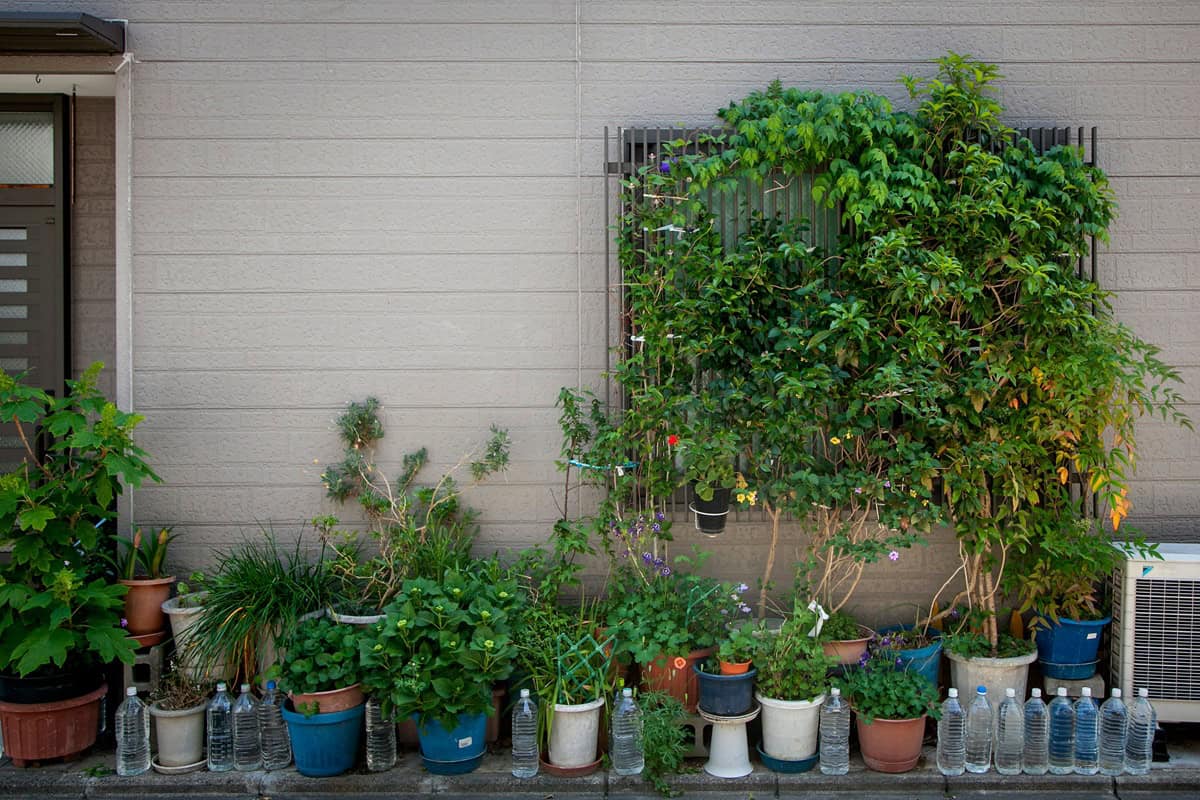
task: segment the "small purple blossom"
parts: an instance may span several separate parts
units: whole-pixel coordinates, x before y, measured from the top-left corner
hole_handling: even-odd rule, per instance
[[[861,494],[863,490],[862,487],[855,487],[854,492],[856,494]]]
[[[126,618],[122,617],[120,620],[120,627],[123,628],[127,628],[128,624],[128,620]]]
[[[655,558],[653,564],[656,568],[664,566],[664,560],[660,558]]]
[[[900,656],[895,659],[895,665],[898,666],[903,666],[903,660]]]
[[[858,661],[858,665],[861,667],[865,667],[868,662],[870,657],[867,652],[863,652]]]
[[[752,609],[750,606],[744,603],[739,603],[738,610],[743,613],[750,613]]]
[[[672,573],[671,569],[667,566],[663,566],[660,571],[660,575],[663,577],[669,577]]]
[[[750,589],[748,585],[744,583],[740,583],[737,589],[738,593],[743,593]]]
[[[883,483],[883,487],[886,488],[891,488],[891,484],[892,485],[890,480],[885,480]]]
[[[624,558],[628,558],[630,555],[630,551],[629,549],[625,549],[622,554],[623,559]]]
[[[665,520],[665,514],[658,510],[655,514],[656,521],[661,522]]]
[[[953,620],[956,620],[961,616],[957,608],[950,611],[949,617]]]
[[[652,532],[656,534],[661,533],[662,528],[659,522],[654,522],[651,527]]]
[[[653,563],[654,559],[653,555],[647,551],[642,554],[642,560],[647,564]]]
[[[888,647],[891,643],[891,639],[889,637],[885,637],[880,640],[880,645],[884,647]]]
[[[889,552],[888,557],[891,561],[896,562],[899,558],[899,554],[897,550],[893,550]]]

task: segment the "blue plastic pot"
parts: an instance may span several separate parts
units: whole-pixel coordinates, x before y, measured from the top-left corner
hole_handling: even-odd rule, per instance
[[[448,732],[436,719],[428,718],[423,721],[414,714],[413,718],[417,723],[421,752],[428,769],[430,764],[451,765],[474,761],[474,765],[463,765],[462,772],[469,771],[477,767],[486,748],[486,714],[459,714],[457,726]],[[458,774],[458,770],[452,773],[442,772],[438,774]],[[457,769],[452,766],[445,766],[449,769]]]
[[[913,649],[893,649],[901,663],[895,668],[899,671],[917,672],[926,678],[934,686],[938,686],[942,650],[941,633],[931,629],[929,634],[937,639],[934,643],[926,647]],[[889,633],[905,630],[911,630],[913,626],[907,625],[898,625],[882,628],[877,632],[884,637]]]
[[[363,728],[365,703],[346,710],[329,713],[320,713],[307,717],[285,706],[282,710],[283,717],[287,724],[296,768],[301,774],[312,777],[324,777],[338,775],[354,767]]]
[[[1098,650],[1104,627],[1111,621],[1111,617],[1093,621],[1082,621],[1060,618],[1059,623],[1048,628],[1038,628],[1035,637],[1042,671],[1044,676],[1067,680],[1080,680],[1093,676],[1098,659]]]
[[[740,716],[749,712],[752,708],[754,680],[757,671],[753,668],[739,675],[725,675],[713,674],[701,671],[698,664],[694,664],[693,669],[699,678],[699,707],[707,713],[718,716]]]

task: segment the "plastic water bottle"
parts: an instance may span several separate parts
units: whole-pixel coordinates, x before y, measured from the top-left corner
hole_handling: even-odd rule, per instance
[[[1128,729],[1128,713],[1121,696],[1121,689],[1114,688],[1109,699],[1100,706],[1099,772],[1107,776],[1119,776],[1124,770],[1127,733]]]
[[[1049,704],[1048,711],[1050,727],[1048,755],[1049,772],[1053,774],[1071,774],[1074,770],[1075,744],[1075,710],[1068,697],[1066,687],[1058,687],[1055,699]]]
[[[1017,701],[1014,688],[1006,688],[1004,701],[1000,705],[997,711],[995,752],[994,757],[997,772],[1004,775],[1016,775],[1021,773],[1024,743],[1024,711],[1021,704]]]
[[[539,770],[537,737],[538,717],[538,708],[535,700],[531,697],[529,689],[521,689],[519,699],[512,712],[512,775],[518,778],[530,778],[536,776]]]
[[[268,681],[266,693],[258,706],[259,731],[263,763],[263,768],[268,771],[286,768],[291,762],[290,736],[281,712],[281,697],[276,691],[276,681]]]
[[[1139,688],[1138,697],[1131,705],[1128,714],[1128,733],[1126,741],[1126,754],[1125,769],[1129,774],[1144,775],[1149,772],[1153,756],[1153,743],[1157,725],[1156,712],[1148,698],[1148,688]]]
[[[380,701],[373,696],[367,699],[365,711],[366,743],[366,758],[368,770],[374,772],[387,771],[395,766],[397,756],[396,743],[396,726],[394,721],[385,719]]]
[[[840,688],[834,687],[825,703],[821,707],[819,721],[819,753],[820,769],[823,774],[834,775],[845,775],[848,771],[849,737],[849,724],[850,710],[849,705],[842,700]]]
[[[1032,775],[1043,775],[1048,771],[1049,743],[1049,727],[1048,710],[1042,698],[1041,688],[1032,688],[1031,697],[1024,705],[1024,744],[1022,758],[1022,768],[1024,773]]]
[[[232,703],[227,693],[227,685],[221,681],[217,685],[217,691],[207,710],[207,768],[214,772],[228,771],[234,769],[234,759],[232,733]]]
[[[1089,775],[1096,774],[1099,769],[1099,709],[1092,697],[1090,687],[1082,687],[1082,697],[1075,703],[1075,770],[1077,774]]]
[[[614,772],[619,775],[636,775],[641,773],[644,767],[644,761],[642,735],[642,715],[632,696],[632,689],[624,688],[618,706],[613,713],[612,728],[612,752],[611,757]]]
[[[260,769],[262,764],[257,711],[257,702],[252,693],[250,684],[242,683],[240,689],[240,694],[232,707],[232,733],[235,768],[239,771],[251,771]]]
[[[941,774],[948,776],[962,775],[965,768],[965,735],[966,713],[959,701],[957,688],[950,688],[941,709],[941,718],[938,722],[937,731],[937,766]]]
[[[986,687],[981,685],[977,689],[975,697],[967,710],[966,726],[965,765],[966,771],[974,773],[986,773],[990,767],[992,754],[993,717],[992,707],[988,698]]]
[[[150,724],[147,706],[138,699],[136,686],[126,688],[126,698],[118,708],[115,722],[117,746],[116,762],[116,771],[119,776],[135,776],[147,772],[151,766],[150,743]]]

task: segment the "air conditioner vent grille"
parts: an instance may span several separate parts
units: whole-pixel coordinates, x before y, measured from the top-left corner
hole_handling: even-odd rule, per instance
[[[1200,580],[1137,579],[1136,583],[1135,604],[1133,687],[1147,687],[1152,697],[1181,700],[1200,700]]]

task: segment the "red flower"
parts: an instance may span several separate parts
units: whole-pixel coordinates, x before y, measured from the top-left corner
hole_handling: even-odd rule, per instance
[[[672,434],[667,436],[667,442],[669,446],[673,446],[677,445],[679,441],[679,436]]]

